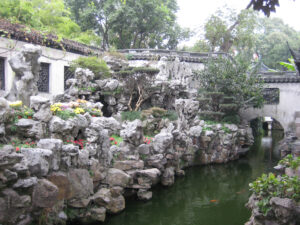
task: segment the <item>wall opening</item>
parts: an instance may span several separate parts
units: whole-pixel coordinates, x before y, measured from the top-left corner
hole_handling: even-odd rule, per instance
[[[75,75],[74,71],[71,70],[69,66],[65,66],[64,69],[64,90],[68,89],[67,88],[66,83],[67,80],[75,77]]]
[[[49,93],[49,85],[50,69],[50,64],[48,63],[41,63],[40,67],[39,78],[38,83],[37,81],[38,87],[38,91],[41,92]]]

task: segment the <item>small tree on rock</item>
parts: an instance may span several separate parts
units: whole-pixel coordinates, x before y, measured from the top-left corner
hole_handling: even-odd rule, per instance
[[[129,99],[128,104],[127,104],[130,111],[138,111],[144,101],[148,99],[155,93],[155,89],[153,86],[153,84],[155,76],[159,71],[158,69],[143,67],[137,67],[135,68],[128,68],[125,70],[121,71],[117,74],[124,83],[124,90],[129,93]]]
[[[203,70],[196,72],[200,85],[199,92],[201,96],[199,100],[206,104],[206,106],[202,104],[207,115],[210,110],[211,114],[217,113],[216,117],[222,117],[221,113],[226,116],[231,115],[237,115],[240,108],[246,108],[251,106],[256,107],[261,107],[263,104],[263,96],[262,92],[263,88],[263,83],[255,71],[250,71],[249,73],[250,64],[240,58],[235,60],[228,57],[221,57],[217,58],[212,58],[207,61]]]

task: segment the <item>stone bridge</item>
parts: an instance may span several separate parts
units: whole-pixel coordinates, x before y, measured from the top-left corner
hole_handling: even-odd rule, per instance
[[[300,119],[300,107],[300,77],[296,73],[284,72],[286,73],[278,72],[262,72],[261,74],[265,83],[265,94],[266,102],[263,108],[259,109],[249,108],[246,110],[241,111],[242,118],[249,121],[258,117],[271,117],[279,122],[285,131],[291,130],[295,130],[297,117],[299,113],[299,121]],[[193,70],[201,70],[203,67],[203,62],[208,58],[221,56],[230,57],[224,53],[196,53],[166,50],[142,49],[128,49],[119,51],[127,55],[129,60],[130,66],[149,66],[161,69],[156,79],[163,81],[177,81],[186,85],[190,88],[196,88],[196,83],[193,74]]]
[[[300,112],[300,77],[294,73],[261,73],[265,83],[265,104],[261,109],[249,108],[245,110],[241,111],[242,118],[249,121],[258,117],[271,117],[279,122],[285,131],[298,130],[296,121],[299,116],[300,119],[300,114],[297,112]]]

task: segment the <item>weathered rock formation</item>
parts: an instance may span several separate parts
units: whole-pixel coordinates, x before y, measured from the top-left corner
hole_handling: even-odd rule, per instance
[[[8,99],[13,101],[17,100],[21,100],[25,105],[29,106],[30,96],[38,95],[38,90],[37,83],[39,76],[40,65],[38,60],[42,53],[41,47],[32,45],[31,44],[27,44],[23,47],[22,51],[12,57],[9,61],[12,69],[15,73],[15,75],[12,88],[8,96]]]

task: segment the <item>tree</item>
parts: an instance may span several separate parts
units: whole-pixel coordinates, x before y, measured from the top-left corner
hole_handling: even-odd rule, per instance
[[[85,33],[81,32],[80,28],[76,23],[72,21],[70,17],[70,13],[65,7],[63,0],[21,0],[0,0],[0,17],[11,20],[12,22],[16,22],[24,24],[32,28],[34,28],[40,31],[57,35],[59,39],[64,37],[65,38],[81,40],[85,40],[89,44],[92,39],[96,38],[92,31],[88,31]]]
[[[135,68],[128,68],[119,72],[118,73],[119,77],[123,82],[124,80],[124,90],[129,96],[128,104],[127,104],[130,111],[138,111],[141,106],[143,102],[150,98],[155,92],[156,91],[153,87],[155,76],[159,71],[158,69],[152,68],[137,67]]]
[[[263,101],[262,90],[262,83],[259,78],[255,71],[249,71],[250,65],[248,61],[238,57],[234,60],[228,57],[220,57],[218,58],[212,58],[207,61],[203,70],[196,72],[198,76],[200,86],[202,91],[206,92],[223,93],[224,96],[230,97],[234,97],[235,101],[237,105],[237,109],[244,108],[250,106],[258,107],[262,106]]]
[[[258,31],[256,47],[256,51],[264,64],[273,69],[284,69],[280,64],[281,61],[287,61],[291,56],[290,52],[288,48],[287,43],[288,42],[292,49],[298,49],[300,46],[300,32],[295,31],[294,29],[285,24],[281,19],[277,18],[263,18],[258,21],[260,25]]]
[[[203,39],[200,39],[198,43],[197,42],[193,49],[198,49],[201,51],[205,50],[206,52],[208,45],[211,52],[217,51],[229,53],[233,53],[244,54],[251,58],[253,53],[256,40],[255,29],[257,22],[257,14],[250,10],[243,10],[238,14],[232,10],[228,9],[223,11],[219,10],[210,17],[209,18],[204,25],[204,32]],[[199,49],[200,46],[203,49]]]
[[[117,48],[155,48],[153,47],[175,49],[179,41],[188,37],[189,31],[180,27],[176,22],[176,18],[175,14],[178,8],[175,0],[127,0],[125,4],[119,0],[81,0],[77,1],[73,0],[65,0],[72,12],[72,16],[81,27],[83,29],[94,29],[102,38],[102,48],[107,49],[110,45],[114,45]],[[86,18],[89,18],[90,23],[86,24]]]

